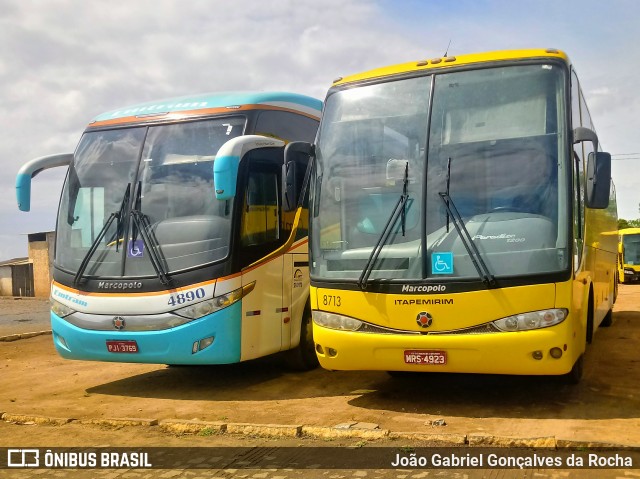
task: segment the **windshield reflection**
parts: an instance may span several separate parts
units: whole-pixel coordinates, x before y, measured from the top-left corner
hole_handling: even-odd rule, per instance
[[[396,227],[371,270],[370,279],[482,279],[561,271],[567,268],[568,209],[566,159],[565,73],[559,66],[542,64],[457,72],[400,80],[337,91],[326,99],[323,126],[318,139],[314,214],[312,218],[312,276],[316,278],[358,280],[403,189],[397,165],[408,165],[408,196],[404,235]],[[441,200],[444,193],[461,214],[461,228],[453,228],[447,205]],[[465,246],[460,231],[474,243]],[[474,263],[486,263],[486,271],[480,271]],[[429,89],[434,91],[430,109]]]
[[[57,232],[56,266],[71,272],[76,272],[94,242],[97,249],[90,256],[84,272],[85,276],[115,277],[124,275],[130,277],[157,275],[152,257],[162,258],[161,268],[169,273],[225,259],[229,250],[231,206],[227,202],[215,200],[213,186],[213,161],[220,146],[230,139],[243,134],[245,117],[220,119],[85,133],[78,147],[62,193]],[[112,223],[99,241],[95,241],[110,215],[120,208],[128,184],[136,185],[121,221]],[[149,251],[131,217],[132,208],[145,217],[150,234],[156,239],[154,252]]]

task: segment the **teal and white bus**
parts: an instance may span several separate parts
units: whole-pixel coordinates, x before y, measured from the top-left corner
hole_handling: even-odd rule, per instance
[[[53,155],[32,160],[20,169],[16,182],[19,209],[30,211],[31,178],[43,169],[68,165],[58,211],[51,297],[51,321],[55,348],[65,359],[172,364],[212,364],[235,363],[287,350],[293,365],[304,370],[317,365],[312,336],[308,282],[307,215],[301,194],[306,164],[283,166],[284,146],[292,140],[314,140],[323,103],[316,99],[289,92],[206,94],[137,105],[98,115],[87,127],[74,153]]]

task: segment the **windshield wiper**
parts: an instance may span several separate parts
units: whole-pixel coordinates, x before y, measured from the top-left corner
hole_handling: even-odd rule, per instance
[[[444,203],[447,210],[447,220],[451,217],[453,224],[456,229],[461,240],[471,259],[473,264],[482,280],[490,287],[496,287],[496,282],[494,277],[490,272],[470,234],[453,201],[447,191],[438,193]],[[448,221],[447,222],[447,232],[448,230]]]
[[[464,246],[471,259],[473,264],[482,280],[490,287],[494,287],[496,284],[494,276],[490,272],[477,247],[470,235],[450,195],[451,166],[452,158],[449,156],[447,164],[446,191],[438,193],[445,205],[447,211],[446,222],[446,232],[449,233],[449,227],[450,219],[453,219],[453,223]]]
[[[101,240],[105,235],[114,220],[117,220],[116,232],[108,243],[111,243],[115,236],[116,246],[116,253],[118,250],[118,245],[124,222],[123,219],[124,211],[129,200],[131,187],[131,183],[128,184],[119,209],[117,212],[111,213],[100,232],[91,244],[80,265],[72,283],[77,286],[91,258],[97,249]]]
[[[405,236],[406,230],[406,205],[409,197],[408,192],[408,161],[405,166],[403,181],[403,190],[384,228],[365,265],[357,283],[361,290],[366,291],[368,279],[373,269],[373,267],[383,247],[387,242],[398,220],[401,219],[402,236]]]
[[[451,157],[449,157],[447,163],[446,189],[447,196],[449,196],[450,190],[451,167]],[[449,209],[450,208],[447,208],[446,223],[446,232],[449,233],[450,216]],[[448,207],[448,202],[447,201],[447,205]]]
[[[138,185],[135,204],[130,213],[134,226],[131,242],[135,244],[138,231],[149,254],[150,261],[158,277],[165,286],[170,286],[172,281],[168,276],[165,265],[166,261],[162,252],[158,241],[151,226],[148,216],[140,211],[141,205],[141,184]]]

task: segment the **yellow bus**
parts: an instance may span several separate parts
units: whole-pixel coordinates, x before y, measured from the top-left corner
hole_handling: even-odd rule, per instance
[[[314,164],[310,200],[310,273],[314,341],[321,366],[331,370],[378,370],[543,375],[565,375],[570,382],[578,382],[582,374],[583,355],[598,326],[610,324],[616,284],[616,237],[602,232],[617,230],[615,196],[610,176],[610,154],[602,152],[575,71],[566,54],[553,48],[472,54],[430,59],[386,67],[336,80],[328,92],[315,145],[300,143],[289,150],[309,155]]]
[[[620,283],[636,282],[640,280],[640,228],[627,228],[619,230],[618,257],[618,278]]]

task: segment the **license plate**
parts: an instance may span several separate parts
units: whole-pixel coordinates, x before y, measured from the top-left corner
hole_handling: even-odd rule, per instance
[[[445,365],[447,362],[447,355],[446,351],[430,350],[404,350],[404,360],[406,364],[427,365]]]
[[[137,343],[135,340],[107,340],[106,342],[107,350],[112,353],[138,353],[139,351]]]

